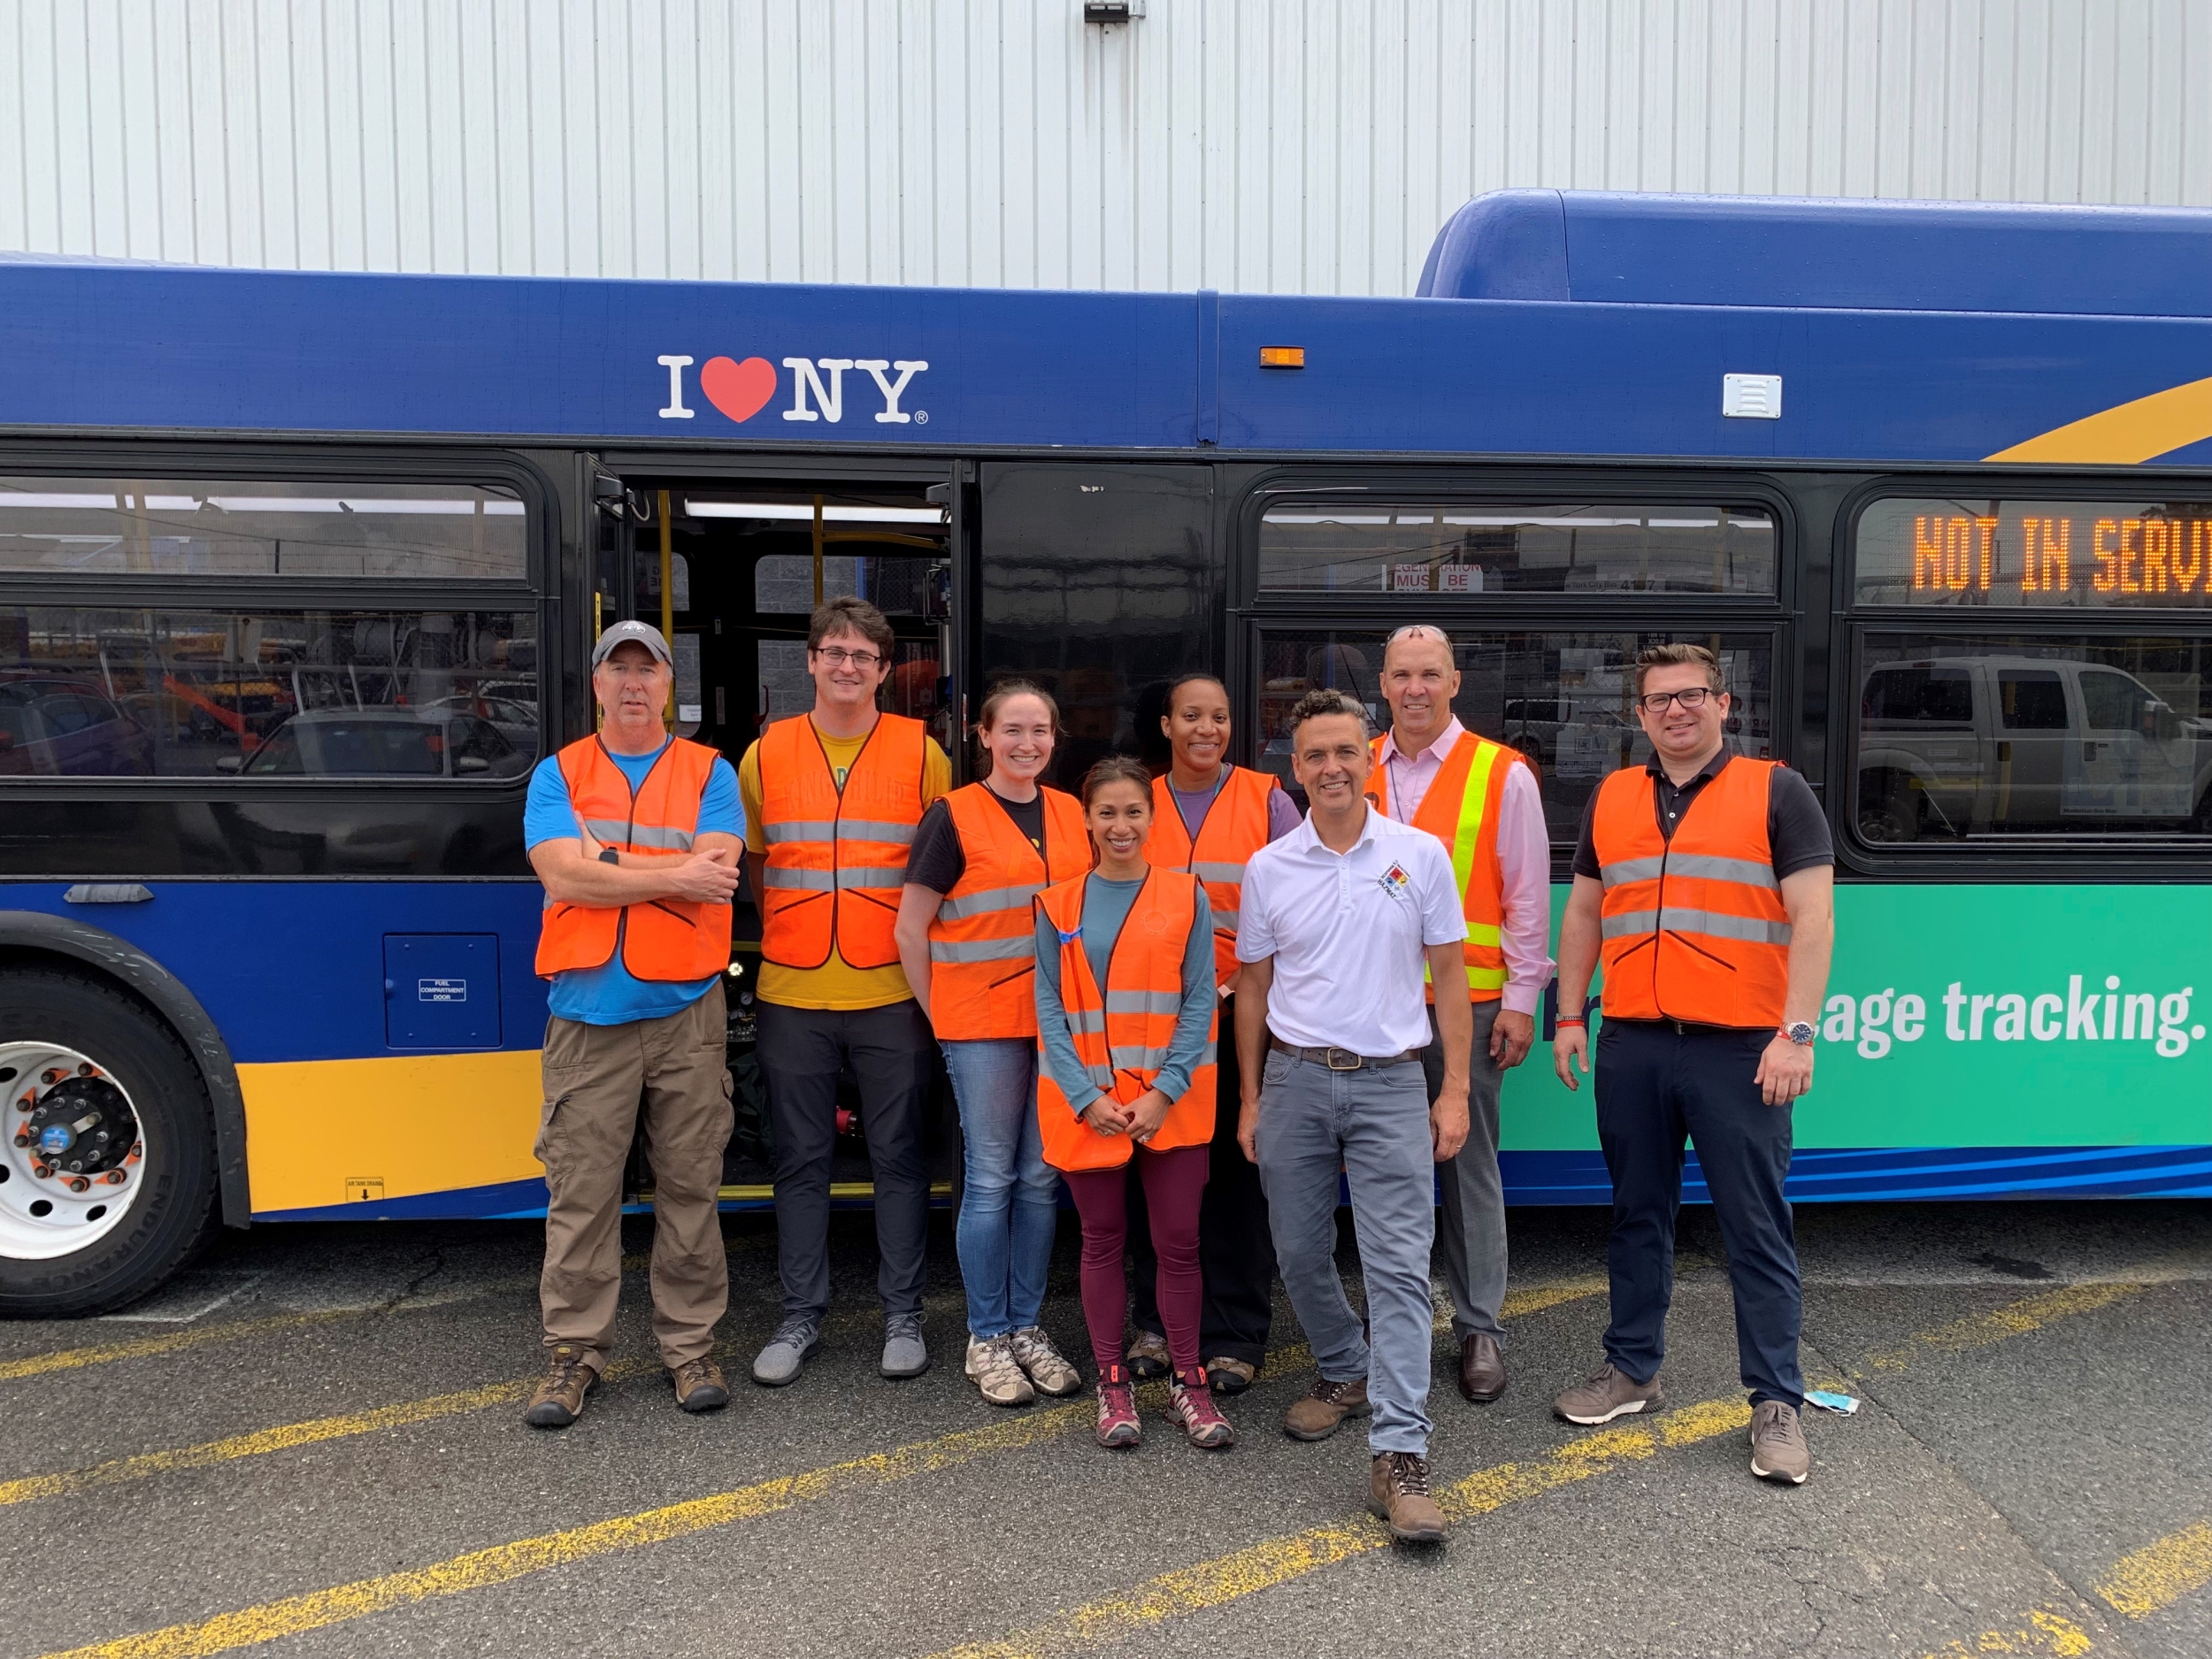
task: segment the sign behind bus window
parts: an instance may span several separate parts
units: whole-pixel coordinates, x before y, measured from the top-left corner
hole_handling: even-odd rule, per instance
[[[1856,595],[1860,603],[1926,607],[2212,608],[2212,503],[2141,500],[1979,500],[1892,498],[1874,502],[1860,518],[1856,534]]]
[[[0,476],[0,572],[58,575],[232,575],[522,580],[527,574],[525,506],[511,492],[457,484],[234,481]]]
[[[1458,502],[1325,503],[1279,501],[1263,515],[1259,582],[1264,591],[1465,595],[1526,592],[1772,594],[1775,590],[1775,533],[1772,517],[1763,508],[1696,504],[1523,504]]]

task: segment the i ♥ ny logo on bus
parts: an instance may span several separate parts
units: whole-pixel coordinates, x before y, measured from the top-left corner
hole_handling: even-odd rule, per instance
[[[874,422],[884,424],[927,424],[926,410],[902,411],[901,402],[917,375],[929,369],[926,360],[789,357],[781,358],[782,367],[789,372],[790,404],[780,411],[784,421],[841,423],[845,411],[846,372],[864,371],[881,396],[881,409],[872,411]],[[699,367],[697,377],[698,392],[718,412],[736,424],[749,421],[775,400],[784,379],[768,359],[756,355],[739,359],[716,355]],[[668,404],[657,411],[663,419],[690,419],[698,412],[686,403],[685,372],[696,361],[692,356],[671,354],[656,358],[668,373]]]

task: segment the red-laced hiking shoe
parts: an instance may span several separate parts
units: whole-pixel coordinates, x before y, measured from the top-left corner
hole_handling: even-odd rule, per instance
[[[1101,1447],[1115,1449],[1134,1448],[1141,1442],[1141,1426],[1127,1369],[1120,1364],[1102,1368],[1096,1391],[1098,1404],[1096,1439]]]
[[[1217,1409],[1203,1369],[1196,1368],[1179,1375],[1170,1384],[1169,1399],[1164,1415],[1180,1427],[1192,1445],[1202,1449],[1225,1449],[1235,1444],[1235,1430]]]

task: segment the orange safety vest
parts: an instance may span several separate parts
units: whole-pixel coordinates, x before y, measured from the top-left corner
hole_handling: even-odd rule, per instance
[[[1778,1027],[1784,1010],[1791,927],[1771,864],[1767,814],[1775,762],[1734,757],[1695,794],[1670,841],[1658,828],[1654,778],[1644,765],[1616,771],[1601,786],[1591,827],[1604,890],[1601,910],[1602,1012],[1607,1018],[1669,1019],[1749,1029]]]
[[[1501,999],[1507,977],[1502,942],[1502,911],[1497,839],[1503,789],[1511,767],[1525,764],[1517,751],[1463,730],[1412,818],[1410,826],[1428,832],[1444,845],[1451,858],[1469,932],[1463,948],[1470,1001],[1479,1002]],[[1382,757],[1383,737],[1371,741],[1373,762],[1369,795],[1379,810],[1390,817],[1389,771]],[[1428,1001],[1434,1002],[1433,986],[1428,987]]]
[[[730,964],[733,905],[669,898],[618,907],[596,907],[557,901],[547,895],[534,968],[540,977],[606,965],[619,949],[624,968],[640,980],[683,982],[721,974]],[[556,758],[575,813],[594,839],[619,853],[680,858],[691,851],[703,795],[718,751],[684,739],[672,739],[635,790],[595,735],[562,748]]]
[[[1090,848],[1081,807],[1071,795],[1043,787],[1044,856],[1041,856],[983,782],[956,789],[944,799],[965,857],[962,874],[929,924],[931,1017],[935,1034],[942,1041],[1028,1038],[1037,1034],[1034,995],[1034,899],[1046,887],[1080,876],[1090,865]]]
[[[780,965],[809,970],[826,964],[833,950],[851,968],[873,969],[898,964],[895,926],[907,855],[922,812],[927,739],[922,721],[884,712],[856,755],[841,792],[810,718],[802,715],[774,723],[757,741],[764,838],[767,845],[764,880],[763,957]]]
[[[1103,993],[1094,979],[1079,933],[1087,874],[1048,888],[1034,902],[1057,932],[1060,943],[1060,992],[1074,1047],[1097,1092],[1125,1103],[1150,1089],[1168,1054],[1182,1002],[1182,966],[1196,911],[1197,879],[1185,872],[1154,869],[1141,887],[1112,949]],[[1133,1154],[1126,1135],[1102,1136],[1080,1118],[1051,1073],[1040,1033],[1038,1102],[1043,1160],[1063,1171],[1110,1168],[1126,1164]],[[1158,1151],[1210,1143],[1215,1122],[1216,1066],[1210,1060],[1194,1070],[1188,1088],[1175,1101],[1149,1145]],[[1209,1041],[1217,1038],[1217,1013],[1210,1025]]]
[[[1270,797],[1280,785],[1271,775],[1233,765],[1205,812],[1194,844],[1171,791],[1170,778],[1164,773],[1154,780],[1154,826],[1146,847],[1147,861],[1157,867],[1189,871],[1203,883],[1211,910],[1217,986],[1225,984],[1240,969],[1235,951],[1243,874],[1248,859],[1268,842]]]

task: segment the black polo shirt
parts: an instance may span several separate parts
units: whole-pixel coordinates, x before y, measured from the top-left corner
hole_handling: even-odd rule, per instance
[[[1807,868],[1834,864],[1832,838],[1819,803],[1803,778],[1786,766],[1778,766],[1772,774],[1767,825],[1772,867],[1778,880]],[[1646,768],[1655,780],[1655,814],[1663,836],[1669,841],[1695,795],[1734,758],[1724,747],[1693,778],[1678,787],[1668,778],[1655,751]],[[1593,823],[1599,792],[1594,790],[1586,807],[1572,867],[1574,875],[1601,879],[1601,868],[1594,849]]]

